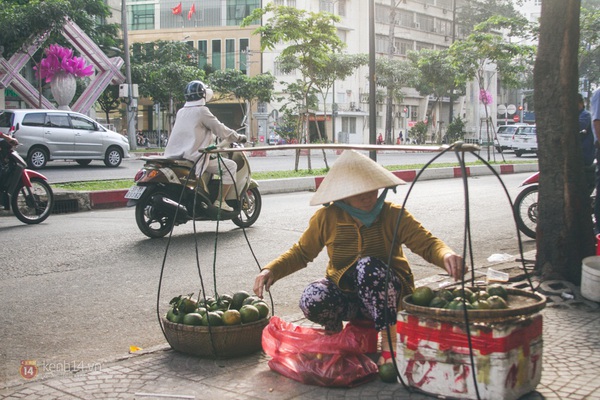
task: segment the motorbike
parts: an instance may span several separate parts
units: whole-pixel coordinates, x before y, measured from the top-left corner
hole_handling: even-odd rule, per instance
[[[513,205],[513,209],[516,220],[517,228],[524,234],[532,239],[536,239],[536,231],[538,216],[538,202],[539,180],[539,171],[524,180],[520,186],[525,186],[523,190],[518,194]],[[587,178],[590,182],[590,199],[593,211],[596,199],[596,195],[593,183],[594,179],[593,173],[595,166],[589,168],[589,172],[586,168],[586,174],[591,175]]]
[[[45,176],[35,171],[26,168],[27,164],[24,160],[5,139],[0,139],[0,205],[6,210],[12,210],[13,214],[22,222],[28,224],[38,224],[46,220],[51,213],[54,203],[54,197],[53,192]]]
[[[171,231],[174,226],[187,223],[192,220],[198,221],[209,220],[230,220],[236,225],[243,228],[249,227],[255,223],[261,211],[262,200],[257,182],[251,178],[251,172],[248,159],[245,153],[241,151],[221,153],[223,157],[230,157],[237,165],[235,183],[227,195],[226,203],[235,210],[230,213],[212,205],[219,194],[220,180],[218,176],[206,172],[198,179],[195,173],[195,163],[184,159],[173,159],[156,156],[141,157],[146,162],[134,179],[135,183],[129,190],[125,196],[128,200],[127,206],[135,206],[136,223],[141,232],[151,238],[163,237]],[[238,143],[220,142],[219,147],[229,146],[242,149],[243,145]],[[203,157],[215,156],[215,153],[204,153]]]

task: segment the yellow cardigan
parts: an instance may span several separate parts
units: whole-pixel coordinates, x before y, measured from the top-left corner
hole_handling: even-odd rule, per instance
[[[321,250],[326,246],[329,259],[326,270],[326,276],[331,279],[343,290],[348,290],[340,281],[344,273],[361,258],[366,256],[377,257],[387,264],[398,217],[403,207],[385,201],[381,212],[375,223],[369,228],[355,221],[348,213],[333,205],[320,208],[312,217],[307,228],[298,241],[287,251],[264,267],[272,271],[274,282],[303,268],[317,257]],[[400,244],[404,244],[409,249],[431,263],[444,268],[443,258],[446,253],[455,253],[442,241],[435,237],[405,210],[402,216],[392,257],[391,266],[404,283],[408,284],[402,294],[410,294],[414,289],[414,280],[410,267]]]

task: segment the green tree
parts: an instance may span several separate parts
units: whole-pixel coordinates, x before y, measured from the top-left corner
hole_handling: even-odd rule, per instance
[[[101,110],[105,113],[107,124],[110,124],[110,113],[119,109],[121,102],[119,95],[119,85],[109,85],[100,96],[97,101],[98,105],[99,105]]]
[[[578,114],[577,104],[580,1],[553,0],[544,2],[540,23],[539,46],[534,72],[534,82],[538,136],[540,181],[538,198],[537,253],[535,270],[542,275],[542,279],[566,279],[575,284],[580,284],[582,259],[594,253],[594,239],[590,204],[586,187],[584,169],[578,137]]]
[[[229,69],[216,71],[209,76],[208,82],[211,88],[217,93],[220,98],[233,96],[237,100],[244,115],[248,127],[252,127],[252,112],[253,106],[257,101],[267,103],[271,101],[273,94],[275,79],[270,73],[261,74],[251,77],[239,70]],[[251,130],[247,130],[246,135],[253,137]]]
[[[252,33],[260,35],[261,41],[261,50],[272,49],[281,42],[286,44],[279,57],[283,68],[297,69],[300,74],[303,94],[304,112],[300,113],[303,124],[298,136],[299,140],[308,139],[308,115],[307,98],[312,89],[318,87],[319,77],[322,77],[322,72],[330,62],[332,55],[342,49],[344,44],[338,36],[335,24],[340,21],[339,17],[329,13],[319,13],[309,12],[292,7],[277,6],[270,2],[263,8],[257,8],[247,17],[243,20],[242,27],[249,25],[254,21],[261,20],[265,14],[269,15],[269,19]],[[296,170],[298,169],[299,159],[299,151],[296,155]],[[309,156],[309,170],[310,168],[310,154]]]
[[[314,83],[321,96],[323,107],[323,112],[326,117],[327,113],[327,98],[334,85],[336,80],[343,80],[350,76],[360,67],[368,63],[368,55],[364,54],[357,54],[353,55],[340,53],[333,53],[324,63],[321,69],[315,73],[315,79]],[[335,141],[335,132],[332,132],[332,136]]]
[[[400,60],[386,57],[377,57],[375,67],[376,83],[378,87],[378,91],[376,102],[380,102],[387,101],[388,109],[386,113],[385,143],[392,144],[391,130],[393,114],[391,105],[403,103],[404,97],[404,93],[401,89],[414,86],[417,72],[412,63],[407,59]]]
[[[485,76],[491,65],[495,66],[495,70],[498,74],[498,78],[507,87],[513,87],[518,85],[523,74],[529,70],[535,56],[535,47],[513,42],[504,38],[508,37],[513,38],[526,36],[530,30],[528,23],[524,18],[509,18],[494,16],[483,23],[476,25],[473,32],[465,39],[452,44],[449,49],[449,59],[455,72],[457,72],[455,84],[461,86],[474,79],[478,86],[480,92],[488,91]],[[487,124],[487,142],[491,142],[490,124]],[[489,117],[488,110],[486,106],[486,121]],[[488,146],[488,160],[490,155],[490,146]],[[500,35],[499,31],[503,31],[506,35]]]
[[[195,57],[195,50],[186,43],[180,42],[157,41],[146,43],[137,43],[132,46],[133,49],[131,63],[132,81],[139,85],[139,95],[150,98],[156,103],[168,105],[170,118],[172,126],[176,108],[185,101],[184,96],[184,90],[187,83],[193,80],[205,80],[205,72],[196,66]]]
[[[452,102],[456,91],[460,92],[464,92],[464,83],[461,87],[457,87],[455,82],[458,72],[449,58],[449,52],[447,49],[439,50],[424,49],[418,52],[410,52],[407,57],[413,64],[414,68],[418,71],[416,80],[415,89],[423,96],[433,96],[435,100],[431,106],[432,111],[440,104],[443,97],[450,97]],[[449,124],[454,120],[449,118]],[[442,140],[440,135],[438,141]]]
[[[579,64],[579,73],[581,78],[583,78],[583,91],[590,93],[591,84],[600,81],[600,1],[583,1],[582,3],[580,24],[581,28],[580,33]]]

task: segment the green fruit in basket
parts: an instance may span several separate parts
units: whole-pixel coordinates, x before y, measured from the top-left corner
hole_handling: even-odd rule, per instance
[[[492,296],[498,296],[504,299],[504,300],[508,300],[508,295],[507,291],[505,287],[499,284],[493,284],[488,286],[486,290],[489,295]]]
[[[221,315],[219,315],[219,313],[212,311],[208,311],[202,318],[202,325],[205,326],[209,326],[213,327],[217,326],[221,326],[223,325],[223,321]]]
[[[225,311],[222,317],[222,318],[224,325],[228,326],[237,325],[241,324],[241,315],[239,311],[234,309],[230,309],[230,310]]]
[[[479,310],[486,310],[491,309],[491,307],[489,303],[486,299],[480,299],[482,300],[477,300],[472,303],[473,308]]]
[[[198,326],[202,325],[202,321],[203,317],[201,314],[193,312],[193,313],[184,314],[182,323],[186,325]]]
[[[233,296],[229,294],[221,294],[223,295],[219,295],[219,300],[226,301],[230,303],[233,301]]]
[[[186,297],[181,298],[177,306],[179,311],[185,314],[190,313],[197,309],[198,305],[198,303],[192,298],[192,294],[191,294]]]
[[[508,307],[506,300],[499,296],[491,296],[486,300],[489,304],[491,309],[507,309]]]
[[[250,297],[249,293],[245,291],[239,291],[235,293],[234,293],[232,297],[231,308],[238,310],[242,307],[243,303],[246,298]]]
[[[451,310],[463,310],[464,308],[469,309],[473,309],[473,306],[467,301],[465,302],[463,298],[459,297],[457,297],[449,303],[447,308]]]
[[[432,289],[426,286],[422,286],[415,289],[412,295],[412,300],[413,304],[420,306],[429,306],[430,303],[435,296],[435,295]]]
[[[474,291],[469,299],[471,303],[474,303],[476,301],[481,300],[485,300],[490,297],[489,293],[487,293],[487,292],[482,290],[480,291]]]
[[[175,308],[171,307],[168,311],[166,315],[166,319],[171,322],[176,323],[180,323],[183,318],[183,314],[179,313]]]
[[[257,296],[249,296],[242,302],[242,306],[245,305],[251,305],[256,301],[262,300]]]
[[[194,312],[200,313],[198,314],[204,315],[208,310],[204,307],[200,307]]]
[[[452,292],[450,290],[446,289],[442,289],[437,292],[437,296],[441,298],[442,298],[448,302],[452,301],[456,296],[453,296]]]
[[[433,298],[429,305],[429,307],[438,308],[445,308],[448,303],[449,302],[444,299],[436,296],[436,297]]]
[[[258,309],[254,306],[249,304],[245,305],[243,305],[239,311],[241,316],[241,319],[242,323],[247,323],[254,322],[260,319],[260,313]]]
[[[259,313],[259,319],[262,319],[267,317],[269,313],[270,310],[266,302],[262,301],[258,301],[251,304],[258,309]]]
[[[397,383],[397,372],[395,367],[393,363],[386,363],[379,366],[379,375],[382,381],[386,383]]]
[[[456,287],[452,292],[452,293],[455,298],[458,297],[464,298],[468,300],[469,299],[470,299],[473,294],[472,290],[469,290],[471,289],[465,287],[463,291],[463,287]]]

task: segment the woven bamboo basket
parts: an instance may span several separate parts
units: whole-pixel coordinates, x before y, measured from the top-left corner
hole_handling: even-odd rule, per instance
[[[211,327],[201,326],[192,326],[170,322],[166,318],[160,317],[167,341],[174,350],[184,353],[207,358],[232,358],[247,355],[262,350],[262,331],[269,322],[269,318],[264,318],[254,322],[240,325]]]
[[[468,310],[468,317],[471,322],[483,322],[487,323],[500,322],[504,322],[528,316],[533,314],[543,309],[546,304],[546,299],[544,295],[519,289],[511,288],[507,288],[509,308],[505,309],[473,310]],[[464,310],[453,310],[438,308],[419,306],[412,303],[412,295],[408,295],[403,298],[403,306],[406,311],[410,313],[427,317],[437,320],[451,322],[464,322]],[[486,290],[482,287],[471,289]]]

